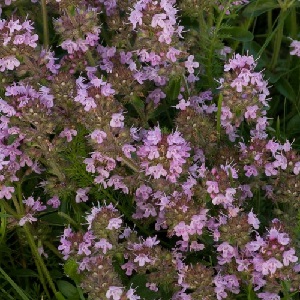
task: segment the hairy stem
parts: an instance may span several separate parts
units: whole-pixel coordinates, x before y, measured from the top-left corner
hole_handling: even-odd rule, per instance
[[[49,46],[49,34],[48,21],[48,17],[46,4],[46,0],[41,0],[42,13],[43,23],[43,42],[44,48],[48,48]]]
[[[25,224],[23,227],[28,243],[30,247],[38,269],[40,268],[46,280],[54,294],[58,293],[57,292],[56,288],[49,272],[43,260],[38,251],[38,249],[30,229],[29,224]]]

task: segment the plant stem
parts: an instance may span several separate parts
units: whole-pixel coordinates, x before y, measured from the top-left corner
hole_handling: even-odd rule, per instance
[[[62,258],[62,256],[60,252],[58,251],[56,247],[51,244],[51,243],[47,241],[43,241],[43,244],[54,253],[57,257]]]
[[[213,61],[215,49],[215,45],[220,28],[226,12],[229,6],[231,1],[228,1],[226,5],[222,11],[219,15],[215,26],[213,29],[212,38],[211,36],[210,46],[208,52],[207,64],[206,69],[208,83],[209,87],[213,87],[214,86],[213,69]]]
[[[284,12],[282,9],[279,16],[278,27],[278,29],[275,37],[274,48],[273,46],[274,50],[271,62],[271,69],[274,70],[277,64],[281,47],[281,44],[283,36],[284,20],[287,17],[283,14]],[[283,17],[283,21],[282,19]]]
[[[39,253],[35,242],[31,232],[30,229],[29,224],[25,224],[23,227],[25,234],[33,255],[35,259],[37,267],[40,268],[46,279],[50,287],[54,294],[58,293],[57,292],[56,288],[49,272],[42,258]]]
[[[60,211],[59,213],[58,211],[58,215],[62,217],[68,221],[69,221],[69,223],[73,225],[75,228],[80,229],[80,227],[75,220],[72,219],[69,215],[65,213]]]
[[[43,34],[44,42],[43,40],[44,48],[48,48],[49,46],[49,37],[48,20],[47,9],[46,4],[46,0],[41,0],[42,11],[43,25]]]

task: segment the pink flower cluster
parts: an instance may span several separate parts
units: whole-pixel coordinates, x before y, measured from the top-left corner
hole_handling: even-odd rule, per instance
[[[221,115],[221,124],[225,129],[231,141],[235,140],[237,136],[236,131],[241,124],[243,120],[256,123],[256,128],[251,131],[252,136],[256,136],[260,138],[266,138],[265,130],[268,123],[267,121],[265,108],[268,106],[267,97],[270,94],[267,86],[267,81],[264,80],[261,72],[255,72],[254,69],[256,64],[252,56],[236,54],[229,61],[229,63],[224,65],[225,79],[220,79],[221,87],[225,93],[222,104]]]
[[[5,56],[0,58],[0,72],[4,72],[6,70],[13,70],[20,65],[20,61],[17,59],[16,55],[21,55],[27,52],[29,48],[35,48],[37,45],[38,35],[33,33],[34,28],[31,21],[27,20],[21,23],[19,19],[14,20],[13,18],[9,20],[0,19],[0,42],[8,54]]]
[[[156,127],[152,130],[145,132],[142,139],[142,145],[137,148],[137,154],[141,160],[141,167],[147,175],[153,176],[153,178],[157,179],[164,177],[171,182],[176,182],[182,171],[183,166],[186,162],[186,160],[190,155],[189,151],[191,150],[190,146],[184,139],[178,131],[175,132],[166,136],[161,133],[160,127]]]

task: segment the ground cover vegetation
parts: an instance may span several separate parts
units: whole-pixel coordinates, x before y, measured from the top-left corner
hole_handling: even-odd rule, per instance
[[[251,1],[213,0],[0,0],[0,295],[0,299],[27,300],[47,299],[68,300],[136,300],[249,299],[277,300],[299,299],[300,281],[300,27],[300,0],[255,0]]]

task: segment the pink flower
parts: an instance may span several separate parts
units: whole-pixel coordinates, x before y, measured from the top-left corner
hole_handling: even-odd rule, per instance
[[[76,197],[75,199],[76,203],[84,202],[88,201],[88,196],[85,194],[89,192],[90,188],[88,187],[86,188],[79,188],[76,192]]]
[[[103,131],[97,129],[93,131],[90,136],[91,136],[91,138],[97,142],[99,144],[101,144],[103,141],[107,136],[107,134]]]
[[[73,54],[74,52],[79,50],[79,48],[77,44],[69,39],[64,41],[63,41],[61,45],[62,49],[63,49],[67,50],[69,54]]]
[[[149,259],[147,255],[143,253],[140,254],[135,257],[134,262],[138,262],[139,266],[142,267],[147,263],[151,263],[152,261],[153,260]]]
[[[188,59],[185,63],[185,67],[186,67],[189,73],[194,73],[194,68],[198,68],[199,67],[199,63],[197,62],[192,61],[194,60],[194,56],[192,55],[191,54],[188,58]]]
[[[258,293],[257,295],[260,299],[267,300],[279,300],[281,299],[279,295],[278,297],[278,294],[267,292],[263,293]]]
[[[183,99],[181,99],[177,105],[176,104],[175,108],[181,110],[185,110],[187,109],[185,108],[190,106],[190,101],[186,101]]]
[[[95,248],[98,249],[102,249],[104,255],[105,254],[106,254],[108,250],[111,250],[113,246],[106,240],[108,239],[102,238],[97,242],[95,244]]]
[[[121,227],[122,223],[122,219],[120,218],[113,218],[109,220],[109,223],[107,227],[105,228],[111,230],[115,229],[119,229]]]
[[[298,257],[293,254],[295,254],[295,250],[296,249],[292,248],[289,250],[284,252],[283,255],[283,264],[284,266],[288,266],[290,262],[294,262],[293,263],[298,261]]]
[[[283,267],[283,264],[281,262],[274,258],[272,258],[268,260],[264,262],[263,261],[262,268],[262,274],[264,275],[268,275],[270,272],[270,275],[272,275],[277,271],[275,270]]]
[[[293,169],[294,174],[297,175],[300,173],[300,162],[296,162]]]
[[[77,135],[77,131],[73,129],[65,128],[60,134],[59,136],[62,137],[66,137],[68,142],[71,142],[73,138],[73,136],[76,136]]]
[[[136,9],[137,10],[134,10],[130,13],[129,20],[132,24],[133,25],[133,29],[135,29],[137,25],[137,24],[142,25],[142,19],[143,15],[142,12]]]
[[[162,164],[157,164],[156,166],[152,166],[147,169],[145,173],[147,175],[153,175],[154,178],[157,179],[161,177],[161,176],[165,176],[167,175],[167,171],[163,168]]]
[[[123,293],[123,287],[112,286],[111,285],[106,293],[106,295],[107,299],[120,300]]]
[[[290,46],[291,47],[295,48],[291,50],[290,55],[295,55],[300,57],[300,41],[294,40],[292,40],[292,42]]]
[[[12,198],[12,194],[13,194],[15,190],[14,187],[11,187],[3,185],[0,187],[1,191],[0,189],[0,199],[7,198],[5,199],[10,199]]]
[[[222,252],[221,254],[223,258],[231,258],[235,256],[235,251],[233,247],[227,242],[223,242],[222,244],[218,246],[217,250],[218,252]]]
[[[131,158],[131,153],[136,151],[136,148],[133,146],[129,144],[126,144],[122,146],[122,151],[127,158]]]
[[[47,201],[48,206],[49,205],[52,205],[53,208],[58,208],[60,205],[60,201],[58,197],[59,196],[55,196],[53,197]]]
[[[126,295],[127,299],[130,300],[137,300],[141,299],[140,296],[136,295],[135,294],[136,290],[132,288],[131,288],[127,291]]]
[[[248,224],[252,225],[254,229],[259,229],[260,220],[259,222],[259,220],[253,212],[251,212],[253,211],[249,212],[248,217]]]
[[[110,126],[114,128],[123,128],[124,126],[124,117],[122,113],[116,113],[112,114],[112,117],[110,122]]]
[[[20,226],[24,226],[26,222],[32,223],[33,222],[37,221],[37,218],[33,217],[32,214],[28,213],[28,214],[21,218],[19,222],[19,223]]]

